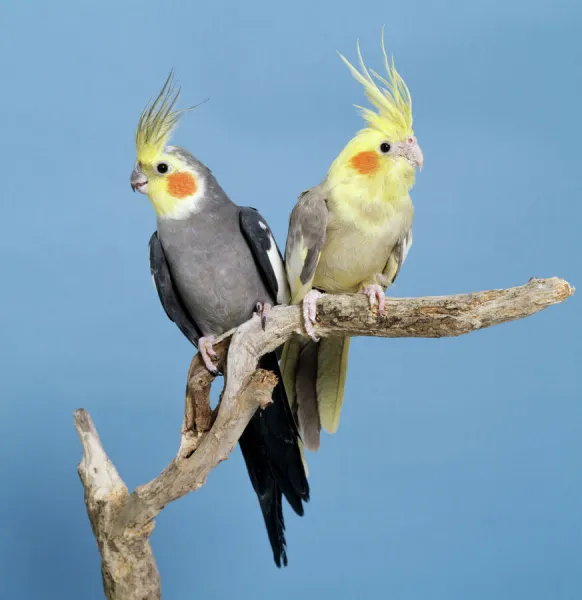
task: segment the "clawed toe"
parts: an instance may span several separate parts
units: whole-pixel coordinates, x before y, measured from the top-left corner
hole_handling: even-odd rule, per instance
[[[313,341],[318,342],[320,338],[315,335],[313,324],[316,324],[317,308],[317,301],[323,294],[317,290],[312,290],[304,297],[302,306],[303,310],[304,327],[307,333]]]
[[[381,286],[377,284],[373,284],[365,287],[361,292],[368,297],[371,309],[377,301],[378,305],[378,314],[380,317],[383,313],[385,308],[385,302],[386,298],[385,295],[384,290]]]
[[[271,308],[271,306],[269,303],[265,303],[257,302],[255,307],[257,316],[258,315],[261,320],[261,325],[263,330],[265,330],[266,326],[267,319],[267,315]]]
[[[212,361],[211,358],[217,358],[217,355],[212,346],[216,341],[214,336],[209,336],[200,338],[198,344],[199,351],[202,357],[204,363],[206,367],[212,374],[217,375],[219,374],[218,370],[216,366]]]

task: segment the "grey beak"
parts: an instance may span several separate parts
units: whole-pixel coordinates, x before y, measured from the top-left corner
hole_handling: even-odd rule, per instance
[[[141,170],[137,164],[136,165],[131,174],[130,180],[130,184],[133,191],[141,191],[140,188],[145,185],[148,181],[146,176]]]

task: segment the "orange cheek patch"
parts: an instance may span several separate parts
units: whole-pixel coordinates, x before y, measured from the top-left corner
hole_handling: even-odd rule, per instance
[[[176,198],[184,198],[194,194],[197,189],[196,180],[190,173],[184,172],[178,172],[168,175],[167,180],[167,190],[169,194]]]
[[[366,175],[375,173],[378,169],[380,165],[380,160],[378,154],[374,151],[365,151],[359,153],[352,157],[350,161],[353,168],[361,174]]]

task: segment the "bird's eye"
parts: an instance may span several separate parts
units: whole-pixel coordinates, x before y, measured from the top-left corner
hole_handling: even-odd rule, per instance
[[[391,145],[387,142],[383,142],[380,146],[380,151],[384,154],[385,154],[389,153],[391,149]]]
[[[169,167],[168,166],[167,164],[162,162],[163,163],[159,163],[156,168],[158,172],[158,173],[163,174],[167,172]]]

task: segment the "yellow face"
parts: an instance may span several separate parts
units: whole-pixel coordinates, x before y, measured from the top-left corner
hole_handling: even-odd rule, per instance
[[[413,186],[416,166],[422,169],[423,161],[423,155],[414,135],[395,141],[389,140],[383,132],[373,129],[365,129],[349,142],[333,164],[329,172],[330,185],[346,184],[350,181],[355,185],[364,189],[374,196],[380,191],[388,195],[398,195],[407,191]]]
[[[131,185],[133,190],[147,195],[154,206],[157,214],[161,216],[171,216],[183,212],[181,209],[191,204],[197,196],[201,186],[201,179],[194,169],[178,155],[171,152],[163,152],[155,156],[149,157],[137,161],[131,176]]]

